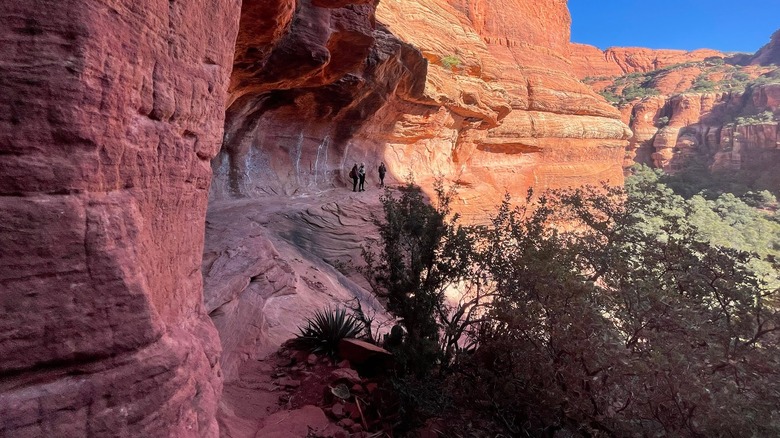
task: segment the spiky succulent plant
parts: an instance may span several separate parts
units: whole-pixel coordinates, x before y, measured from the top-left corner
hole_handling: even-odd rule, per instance
[[[299,327],[298,342],[302,345],[309,348],[316,353],[324,353],[335,357],[337,351],[339,342],[345,338],[353,338],[359,336],[363,330],[363,324],[353,316],[347,314],[345,309],[331,309],[330,308],[320,311],[316,311],[312,317],[308,319],[304,327]]]

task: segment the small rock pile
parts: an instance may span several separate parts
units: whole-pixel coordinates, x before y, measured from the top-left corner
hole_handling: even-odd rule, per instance
[[[346,348],[339,348],[342,360],[295,349],[294,343],[287,342],[277,353],[277,365],[272,374],[273,384],[284,392],[279,399],[281,410],[265,420],[265,424],[274,426],[272,430],[261,429],[257,436],[324,438],[363,438],[389,436],[383,433],[388,426],[383,422],[379,409],[383,396],[379,388],[379,377],[363,378],[355,368],[363,370],[367,364],[373,366],[389,358],[391,354],[378,347],[360,341],[350,340]],[[301,434],[301,424],[307,425],[306,434]],[[370,374],[377,375],[375,368]]]

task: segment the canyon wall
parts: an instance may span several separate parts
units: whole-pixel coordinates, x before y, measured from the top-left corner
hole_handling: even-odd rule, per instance
[[[381,160],[387,162],[392,180],[402,180],[410,173],[427,188],[438,174],[464,188],[456,208],[476,218],[485,216],[507,191],[517,194],[532,186],[540,189],[609,180],[621,183],[624,148],[631,133],[619,119],[619,113],[575,78],[568,56],[570,19],[565,1],[410,1],[388,0],[380,3],[375,13],[373,4],[344,5],[344,1],[302,1],[295,11],[287,7],[275,22],[275,31],[257,35],[255,28],[242,26],[231,87],[224,146],[213,167],[216,175],[212,199],[271,194],[298,194],[346,185],[346,173],[354,162],[366,162],[370,181],[376,181],[373,171]],[[253,2],[245,2],[243,17],[251,17]]]
[[[780,161],[780,145],[778,136],[780,73],[776,66],[780,35],[778,30],[768,43],[754,55],[743,54],[730,56],[712,50],[680,51],[631,48],[612,48],[602,51],[594,47],[580,44],[570,44],[572,64],[576,75],[586,81],[591,87],[614,101],[633,133],[626,158],[627,167],[635,161],[673,172],[680,172],[694,163],[705,164],[711,171],[744,176],[744,180],[757,188],[775,190],[780,186],[780,181],[774,169]]]
[[[727,58],[726,54],[715,50],[707,49],[700,49],[692,51],[661,49],[653,49],[628,47],[612,47],[602,51],[596,47],[584,44],[571,43],[569,47],[573,70],[578,78],[582,79],[588,77],[613,77],[638,72],[647,72],[682,63],[702,61],[708,58]]]
[[[681,171],[695,159],[703,159],[712,171],[747,171],[762,189],[776,190],[780,185],[776,167],[780,161],[780,124],[777,120],[780,113],[780,84],[765,84],[752,87],[743,93],[685,93],[672,96],[654,96],[626,105],[622,108],[625,121],[630,124],[634,133],[629,147],[636,155],[635,160],[671,172]],[[754,116],[761,114],[775,114],[774,120],[760,120]]]
[[[218,436],[216,410],[222,387],[217,332],[204,311],[201,270],[205,211],[211,174],[210,162],[221,146],[225,101],[238,23],[240,1],[68,0],[25,2],[2,0],[0,4],[0,251],[0,419],[0,436],[26,437],[59,436]]]
[[[402,182],[410,173],[432,196],[434,179],[440,175],[460,189],[453,207],[471,221],[484,221],[508,192],[522,199],[527,190],[608,181],[622,183],[625,150],[630,133],[619,112],[575,77],[568,56],[570,19],[565,0],[459,1],[412,1],[276,0],[270,1],[244,0],[228,96],[223,147],[214,161],[203,265],[206,307],[218,328],[222,343],[225,395],[220,406],[219,425],[232,436],[253,436],[264,416],[278,408],[275,397],[259,397],[254,371],[267,365],[267,356],[314,311],[358,298],[366,310],[383,317],[357,275],[349,276],[349,262],[360,264],[361,247],[378,235],[371,216],[382,214],[375,168],[383,161],[389,166],[388,184]],[[368,169],[367,193],[351,193],[347,174],[354,163],[364,162]],[[518,11],[507,19],[506,10]]]

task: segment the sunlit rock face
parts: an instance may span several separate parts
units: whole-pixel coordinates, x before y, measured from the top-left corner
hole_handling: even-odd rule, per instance
[[[626,122],[630,124],[634,134],[629,149],[634,151],[635,161],[655,166],[670,172],[676,172],[686,167],[693,159],[702,160],[714,171],[748,171],[761,187],[774,189],[780,185],[776,170],[780,160],[780,130],[776,115],[774,121],[738,123],[739,117],[762,114],[780,114],[780,84],[767,84],[754,87],[745,93],[687,93],[671,96],[654,96],[623,106]]]
[[[0,0],[0,187],[0,369],[0,436],[27,437],[60,436],[219,436],[215,416],[221,389],[218,337],[203,307],[201,264],[211,161],[219,149],[239,11],[238,1],[77,0],[24,2]]]
[[[412,106],[406,101],[383,108],[382,119],[394,129],[385,129],[385,157],[393,169],[410,170],[427,182],[440,173],[461,186],[456,208],[473,221],[484,220],[506,192],[521,198],[531,186],[537,190],[606,181],[622,183],[622,163],[629,130],[619,119],[619,113],[574,77],[568,55],[570,20],[565,1],[442,1],[395,1],[381,2],[378,18],[401,38],[419,48],[429,62],[424,102]],[[374,125],[367,124],[362,135],[368,141],[382,137]],[[459,63],[452,67],[451,59]]]
[[[702,49],[691,51],[626,47],[612,47],[602,51],[596,47],[584,44],[571,43],[569,48],[572,65],[575,75],[581,79],[588,77],[613,77],[638,72],[647,72],[678,64],[701,61],[710,58],[727,58],[727,55],[719,51],[708,49]]]
[[[706,164],[712,171],[741,171],[758,187],[773,190],[780,186],[780,181],[775,170],[780,161],[780,144],[778,140],[778,118],[780,114],[780,84],[774,83],[776,57],[780,32],[776,32],[769,43],[754,55],[742,54],[730,56],[706,49],[689,52],[632,48],[611,48],[603,51],[591,46],[576,44],[570,46],[573,67],[577,76],[584,79],[597,91],[609,90],[620,94],[628,83],[651,89],[658,95],[635,99],[619,106],[622,120],[630,126],[632,133],[626,158],[626,167],[637,162],[657,167],[669,172],[679,172],[694,162]],[[719,92],[695,92],[695,84],[702,79],[721,85]],[[742,81],[756,81],[748,88],[736,86],[735,75],[742,75]],[[630,73],[654,72],[631,83]],[[724,58],[725,62],[716,62],[715,58]]]
[[[461,187],[457,209],[476,219],[492,209],[506,191],[523,194],[531,186],[539,189],[605,181],[621,183],[624,152],[630,133],[619,113],[575,78],[568,55],[570,18],[564,1],[410,1],[388,0],[375,5],[301,1],[296,8],[284,2],[274,3],[277,18],[259,34],[255,26],[241,26],[231,87],[223,149],[214,164],[216,176],[212,198],[302,193],[347,185],[346,174],[353,163],[366,162],[370,180],[376,180],[375,170],[380,161],[387,162],[391,180],[402,180],[410,174],[425,187],[431,187],[433,178],[440,174]],[[262,14],[254,10],[268,5],[244,1],[243,21]]]

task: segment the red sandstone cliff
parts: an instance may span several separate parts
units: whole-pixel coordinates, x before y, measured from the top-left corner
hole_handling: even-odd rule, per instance
[[[708,58],[727,58],[726,54],[715,50],[707,49],[700,49],[691,51],[659,49],[612,47],[603,51],[593,46],[583,44],[571,43],[569,48],[573,71],[578,78],[582,79],[588,77],[612,77],[637,72],[647,72],[682,63],[702,61]]]
[[[493,208],[505,191],[515,194],[523,193],[531,186],[541,189],[609,180],[619,184],[624,142],[630,133],[618,119],[619,114],[574,77],[568,57],[570,17],[564,1],[444,1],[432,2],[389,0],[380,4],[377,17],[400,37],[418,47],[430,62],[425,87],[426,105],[402,103],[385,107],[383,115],[403,112],[401,130],[397,124],[387,137],[385,156],[402,175],[409,168],[426,178],[440,172],[463,185],[459,209],[480,218]],[[376,128],[368,124],[364,134],[367,139],[375,138]],[[452,56],[461,63],[450,70],[444,60]]]
[[[775,58],[780,32],[774,34],[770,42],[753,56],[746,55],[719,61],[725,55],[705,50],[690,52],[611,48],[603,52],[591,46],[571,44],[573,67],[596,90],[613,99],[633,131],[626,166],[635,160],[674,172],[686,167],[692,160],[704,160],[712,170],[746,171],[765,188],[774,189],[780,185],[774,171],[780,157],[777,129],[780,106],[777,98],[779,73],[776,67],[770,65]]]
[[[238,17],[237,2],[130,0],[68,0],[25,2],[2,0],[0,6],[0,286],[0,437],[219,436],[215,417],[221,390],[218,335],[204,310],[200,269],[211,160],[219,148]]]
[[[688,93],[671,96],[655,96],[624,106],[624,117],[631,125],[633,132],[630,149],[636,151],[636,160],[673,172],[685,167],[693,157],[704,158],[712,170],[738,170],[751,172],[764,188],[775,189],[780,186],[776,173],[776,167],[780,160],[780,84],[768,84],[751,87],[744,93]],[[774,120],[759,121],[757,116],[763,114],[774,114]]]
[[[343,185],[349,164],[364,161],[373,169],[382,159],[388,163],[392,177],[403,179],[410,172],[426,186],[437,173],[465,186],[459,209],[480,216],[498,202],[504,192],[522,193],[531,185],[541,188],[606,180],[621,182],[622,150],[630,133],[619,119],[619,113],[575,78],[568,57],[570,20],[565,2],[557,0],[485,2],[443,1],[425,2],[388,0],[380,3],[376,18],[371,4],[340,8],[324,3],[301,2],[295,15],[288,9],[275,22],[277,30],[258,37],[251,28],[241,29],[231,90],[223,151],[215,165],[214,198],[282,193],[290,194]],[[507,18],[505,10],[519,11]],[[244,15],[253,8],[250,1]]]

